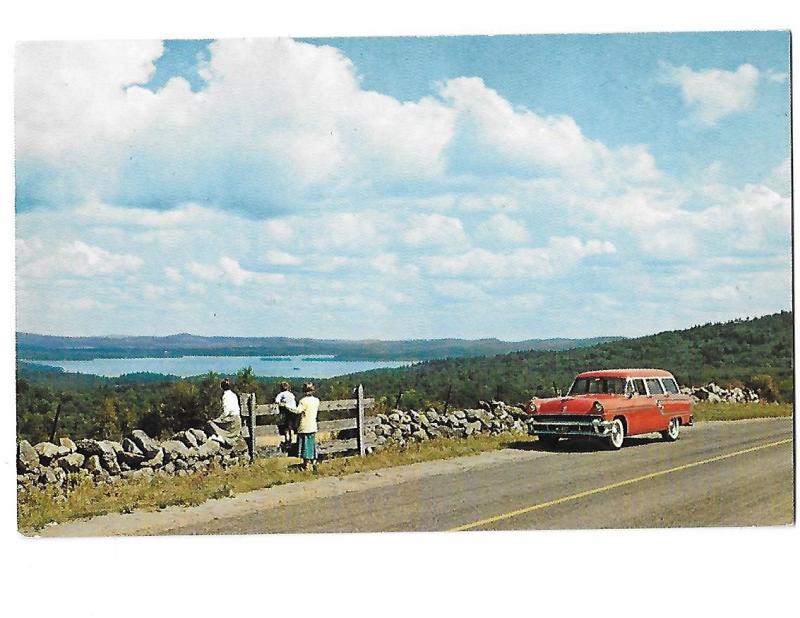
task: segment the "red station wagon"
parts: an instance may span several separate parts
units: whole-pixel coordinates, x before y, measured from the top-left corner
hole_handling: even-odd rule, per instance
[[[576,377],[565,397],[531,400],[527,412],[535,417],[528,423],[531,430],[545,446],[555,446],[560,438],[587,436],[603,439],[613,451],[622,447],[625,436],[659,432],[666,441],[676,441],[681,425],[693,425],[692,404],[690,396],[681,394],[675,379],[670,372],[657,369],[617,369],[582,372]]]

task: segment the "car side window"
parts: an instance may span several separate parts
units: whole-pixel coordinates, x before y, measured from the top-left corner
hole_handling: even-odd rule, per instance
[[[646,379],[647,386],[650,394],[653,395],[663,394],[664,390],[661,385],[661,384],[658,378]]]
[[[667,393],[673,394],[677,394],[679,391],[677,384],[673,378],[662,378],[662,383]]]
[[[635,391],[638,395],[647,395],[647,392],[645,388],[644,380],[640,378],[635,380],[634,378],[633,383]]]

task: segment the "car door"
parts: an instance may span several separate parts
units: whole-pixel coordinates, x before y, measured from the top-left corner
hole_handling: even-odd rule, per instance
[[[667,421],[675,416],[684,416],[690,411],[690,401],[688,396],[681,394],[676,381],[673,377],[660,378],[665,391],[663,402],[664,412],[667,417]]]
[[[651,405],[647,415],[647,427],[646,431],[662,431],[667,428],[669,421],[665,408],[666,392],[659,378],[646,378],[645,382],[650,397]]]
[[[629,378],[633,394],[628,400],[625,410],[625,414],[627,425],[627,434],[633,435],[649,431],[648,427],[652,424],[652,418],[654,406],[653,399],[649,395],[643,378]]]

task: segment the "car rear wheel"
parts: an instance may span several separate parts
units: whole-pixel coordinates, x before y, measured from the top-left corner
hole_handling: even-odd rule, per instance
[[[559,437],[552,435],[538,435],[537,438],[541,445],[546,448],[553,448],[557,446],[559,441]]]
[[[680,420],[676,417],[671,419],[667,430],[660,432],[664,440],[672,442],[676,441],[678,439],[680,428]]]
[[[624,440],[625,432],[624,424],[621,419],[614,419],[611,426],[611,431],[607,438],[608,447],[612,450],[619,450],[622,446]]]

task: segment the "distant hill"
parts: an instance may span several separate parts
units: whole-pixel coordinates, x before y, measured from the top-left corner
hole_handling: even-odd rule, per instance
[[[162,337],[132,336],[108,337],[67,337],[17,332],[17,355],[18,359],[43,360],[149,357],[167,357],[209,355],[241,356],[332,355],[341,360],[422,360],[492,355],[523,350],[562,350],[594,345],[598,343],[622,339],[621,337],[599,337],[584,339],[550,338],[510,342],[493,338],[472,340],[462,339],[430,339],[387,341],[375,340],[330,340],[278,337],[203,337],[184,333]]]
[[[476,401],[498,397],[510,402],[527,401],[532,395],[549,396],[553,395],[553,384],[564,391],[578,372],[591,369],[637,367],[655,367],[670,370],[682,385],[698,385],[714,379],[719,382],[739,381],[745,383],[755,374],[767,374],[775,378],[782,400],[793,400],[793,312],[782,312],[758,318],[710,324],[637,338],[602,343],[598,345],[563,351],[521,351],[491,357],[433,360],[403,368],[372,371],[328,380],[328,387],[341,389],[347,384],[362,382],[371,396],[384,396],[392,404],[400,391],[405,405],[422,405],[426,402],[442,402],[452,384],[451,402],[457,405],[474,405]]]

